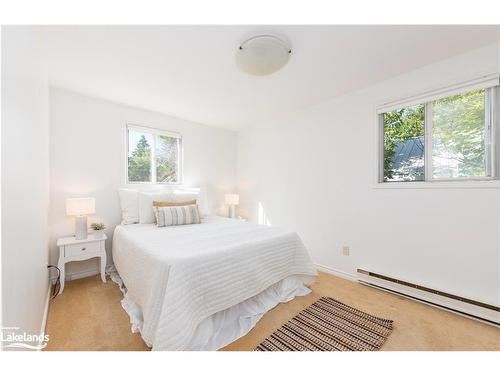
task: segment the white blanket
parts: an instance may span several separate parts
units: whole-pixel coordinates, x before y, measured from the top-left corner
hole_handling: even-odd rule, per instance
[[[292,275],[315,276],[316,271],[303,244],[297,235],[278,228],[263,226],[217,217],[205,217],[202,224],[159,228],[150,224],[119,226],[115,229],[113,244],[113,257],[115,265],[127,288],[127,296],[141,308],[143,316],[141,331],[144,340],[156,350],[190,350],[189,344],[199,324],[209,316],[238,304],[260,293],[272,285]]]

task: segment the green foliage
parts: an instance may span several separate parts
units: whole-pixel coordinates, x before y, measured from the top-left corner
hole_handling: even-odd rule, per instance
[[[105,223],[91,223],[90,226],[90,228],[94,230],[94,231],[98,231],[103,230],[106,228],[104,224]]]
[[[178,143],[178,139],[162,135],[158,137],[156,143],[157,148],[156,153],[157,182],[177,182],[177,171]]]
[[[433,103],[433,160],[435,160],[433,172],[435,177],[445,178],[479,176],[485,176],[485,115],[484,90],[476,90],[471,92],[442,99]]]
[[[424,105],[416,105],[385,113],[383,114],[384,128],[384,181],[394,179],[394,171],[392,167],[392,161],[398,144],[403,143],[412,138],[423,136],[425,131],[424,120]],[[414,176],[415,180],[423,179],[423,176]]]
[[[145,136],[141,135],[136,147],[132,154],[128,159],[128,177],[129,181],[136,182],[140,182],[151,181],[151,148]]]
[[[178,147],[178,139],[162,135],[156,137],[156,168],[157,182],[178,182],[177,169]],[[151,160],[152,150],[145,135],[141,135],[135,149],[128,158],[128,173],[129,181],[136,182],[151,182]]]

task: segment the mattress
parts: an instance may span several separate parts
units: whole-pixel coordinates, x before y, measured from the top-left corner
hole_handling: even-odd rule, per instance
[[[266,303],[261,303],[257,312],[244,327],[253,326],[255,319],[277,303],[307,292],[301,288],[304,281],[310,282],[316,275],[316,271],[302,242],[297,234],[278,228],[265,226],[214,216],[206,216],[200,224],[159,228],[151,224],[139,224],[116,227],[113,239],[113,258],[115,266],[126,288],[125,307],[133,319],[145,342],[155,350],[177,350],[214,349],[229,337],[234,339],[245,330],[225,335],[222,341],[210,341],[210,335],[216,322],[222,330],[224,323],[218,317],[232,311],[232,321],[246,301],[251,304],[263,296],[272,296],[273,300],[265,298]],[[209,342],[199,341],[204,336]],[[207,331],[207,324],[213,328]]]

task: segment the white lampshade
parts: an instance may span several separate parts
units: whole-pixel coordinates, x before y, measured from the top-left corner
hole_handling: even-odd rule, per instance
[[[225,197],[225,203],[228,205],[238,205],[239,203],[239,195],[237,194],[226,194]]]
[[[95,198],[91,197],[86,198],[70,198],[66,199],[66,211],[67,215],[72,216],[89,215],[95,213]]]
[[[288,61],[290,57],[291,51],[290,47],[282,40],[272,35],[260,35],[249,39],[242,43],[239,48],[236,55],[236,63],[241,70],[249,74],[261,76],[270,74],[282,68]]]

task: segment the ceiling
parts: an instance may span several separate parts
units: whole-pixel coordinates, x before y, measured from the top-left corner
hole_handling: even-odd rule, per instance
[[[361,88],[419,67],[499,40],[499,26],[43,26],[42,30],[46,47],[49,81],[51,85],[209,125],[238,130],[248,125],[276,118],[332,97]],[[292,55],[288,64],[281,70],[269,76],[250,76],[238,70],[235,63],[235,53],[239,44],[248,37],[264,33],[271,33],[288,41],[292,47]]]

